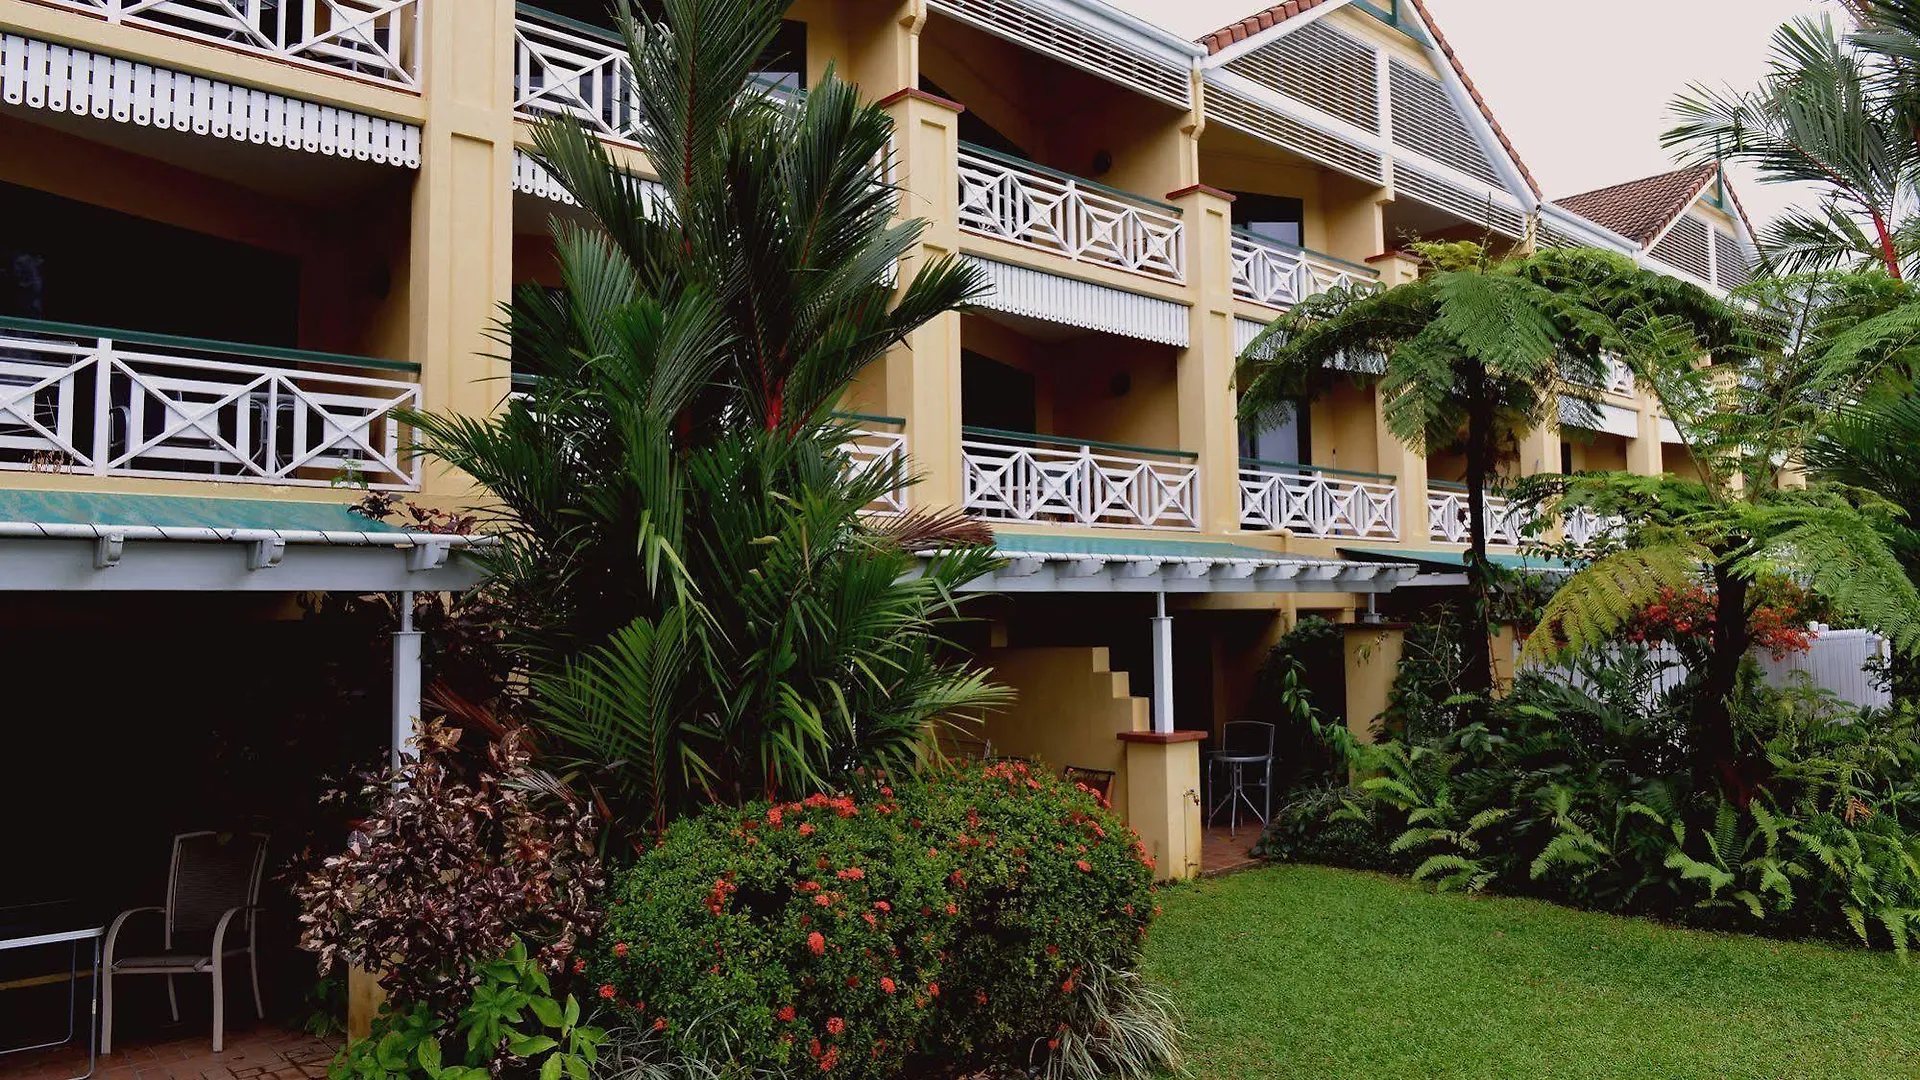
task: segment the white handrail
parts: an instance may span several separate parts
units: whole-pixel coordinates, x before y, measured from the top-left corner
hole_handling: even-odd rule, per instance
[[[1577,507],[1564,514],[1563,525],[1566,539],[1576,545],[1584,547],[1596,540],[1609,537],[1624,529],[1626,520],[1620,515],[1602,516],[1585,507]]]
[[[109,338],[79,338],[0,331],[0,469],[326,487],[346,477],[375,489],[418,489],[420,462],[408,455],[403,425],[389,414],[396,408],[420,406],[420,388],[412,381],[336,371],[281,367],[245,357],[209,355],[198,349],[131,349]]]
[[[1007,240],[1063,255],[1069,259],[1118,267],[1175,282],[1184,281],[1184,230],[1179,214],[1149,205],[1146,200],[1131,201],[1078,181],[963,149],[958,155],[960,227],[966,231]]]
[[[1289,468],[1261,465],[1241,467],[1240,478],[1241,525],[1253,529],[1288,529],[1298,534],[1318,537],[1399,538],[1399,499],[1397,486],[1390,482],[1365,480],[1331,474],[1308,468]]]
[[[1291,307],[1310,296],[1338,287],[1371,288],[1379,285],[1375,277],[1316,253],[1283,245],[1235,231],[1231,236],[1232,282],[1236,296],[1258,303],[1281,308]]]
[[[1096,452],[1091,447],[1059,448],[1020,445],[976,439],[962,439],[963,507],[982,517],[1006,520],[1070,522],[1076,524],[1198,528],[1199,469],[1196,465]]]
[[[47,0],[59,6],[101,16],[109,21],[212,42],[296,63],[351,73],[375,81],[418,90],[422,0],[241,0]]]
[[[1468,492],[1444,488],[1430,488],[1428,494],[1429,540],[1464,543],[1471,541]],[[1487,493],[1485,500],[1488,543],[1506,546],[1517,546],[1526,540],[1525,527],[1536,516],[1519,507],[1511,507],[1505,497]]]
[[[846,449],[850,471],[858,477],[874,469],[886,468],[903,481],[907,474],[907,440],[904,433],[856,429]],[[905,485],[898,485],[870,508],[874,513],[899,514],[907,511]]]
[[[618,41],[583,32],[562,22],[523,9],[516,11],[514,26],[514,113],[534,119],[569,115],[603,136],[632,141],[644,125],[644,111],[635,86],[631,62],[626,50]]]

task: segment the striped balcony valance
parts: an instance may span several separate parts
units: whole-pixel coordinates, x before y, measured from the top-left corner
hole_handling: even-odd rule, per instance
[[[82,49],[12,34],[0,34],[0,102],[73,115],[410,168],[419,167],[421,139],[417,126]]]
[[[1107,286],[1056,275],[972,255],[962,255],[964,261],[985,271],[993,290],[975,303],[982,308],[1182,347],[1189,342],[1189,309],[1184,305]]]

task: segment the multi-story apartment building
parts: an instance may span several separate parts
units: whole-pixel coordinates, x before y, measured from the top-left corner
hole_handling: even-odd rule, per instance
[[[940,318],[862,377],[845,408],[865,426],[859,461],[908,454],[923,479],[899,505],[961,506],[995,525],[1007,564],[992,577],[978,652],[1021,697],[976,733],[994,751],[1115,772],[1115,798],[1174,876],[1199,868],[1200,741],[1241,712],[1264,648],[1303,611],[1349,623],[1345,712],[1358,727],[1377,714],[1399,650],[1393,625],[1360,617],[1378,594],[1444,579],[1466,536],[1460,461],[1411,453],[1388,434],[1365,379],[1340,381],[1281,430],[1241,431],[1234,418],[1233,360],[1263,325],[1306,295],[1337,285],[1391,285],[1419,272],[1409,237],[1609,247],[1717,289],[1744,279],[1752,240],[1717,168],[1690,171],[1548,202],[1420,0],[1290,0],[1194,41],[1096,0],[797,0],[767,76],[799,93],[832,65],[893,114],[904,212],[927,219],[923,253],[963,257],[994,283],[979,306]],[[532,156],[531,122],[564,113],[592,125],[639,178],[649,167],[627,137],[639,119],[601,0],[551,0],[553,12],[502,0],[0,0],[0,589],[31,592],[38,611],[67,591],[459,588],[472,576],[447,550],[468,541],[384,531],[346,514],[338,478],[448,503],[466,487],[408,457],[393,405],[487,413],[504,397],[509,371],[487,329],[515,283],[554,282],[547,223],[571,201]],[[1669,428],[1624,373],[1609,382],[1600,431],[1542,431],[1510,451],[1508,471],[1668,467]],[[1495,532],[1512,547],[1517,525],[1496,505]],[[402,684],[418,643],[398,647]]]

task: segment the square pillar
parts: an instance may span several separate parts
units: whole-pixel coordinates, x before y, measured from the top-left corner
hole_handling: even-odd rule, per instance
[[[1201,487],[1200,525],[1208,533],[1228,533],[1240,530],[1237,400],[1232,384],[1237,357],[1234,340],[1231,240],[1231,194],[1199,184],[1168,193],[1167,199],[1181,209],[1188,290],[1192,298],[1188,344],[1177,356],[1177,381],[1179,448],[1197,455]]]
[[[1390,692],[1404,651],[1406,624],[1355,623],[1343,626],[1344,634],[1347,727],[1361,743],[1373,743],[1373,725],[1387,710]]]
[[[1179,880],[1194,877],[1201,868],[1201,833],[1203,812],[1200,803],[1199,744],[1207,735],[1200,731],[1153,732],[1135,731],[1118,733],[1126,751],[1126,806],[1121,808],[1156,864],[1156,876],[1161,880]]]
[[[920,326],[882,360],[886,412],[903,417],[913,471],[922,478],[908,493],[914,506],[958,507],[962,504],[961,428],[961,315],[949,311]],[[928,262],[958,253],[958,120],[964,106],[910,87],[892,94],[879,102],[895,120],[895,182],[901,187],[899,215],[927,221],[916,250],[902,260],[900,277],[903,285]]]
[[[1627,471],[1638,476],[1656,476],[1664,472],[1664,457],[1657,402],[1642,395],[1637,402],[1638,420],[1635,438],[1627,439],[1626,452]]]

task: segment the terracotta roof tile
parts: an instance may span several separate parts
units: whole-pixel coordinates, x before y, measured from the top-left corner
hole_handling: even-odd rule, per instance
[[[1560,206],[1632,240],[1644,248],[1692,203],[1717,174],[1719,165],[1710,162],[1554,200]]]
[[[1541,195],[1540,187],[1493,113],[1432,16],[1424,0],[1411,0],[1421,19],[1432,33],[1437,46],[1446,57],[1483,116],[1536,197]],[[1198,39],[1212,55],[1230,45],[1320,6],[1328,0],[1287,0]]]

